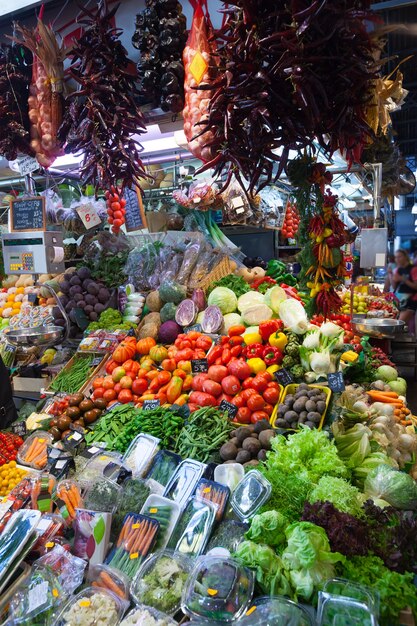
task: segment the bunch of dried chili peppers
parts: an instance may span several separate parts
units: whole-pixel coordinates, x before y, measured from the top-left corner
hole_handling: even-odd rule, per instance
[[[140,183],[140,178],[147,177],[140,157],[141,145],[131,136],[146,133],[144,117],[135,103],[136,88],[135,78],[128,70],[129,62],[126,51],[119,39],[121,31],[113,27],[112,19],[119,5],[108,11],[105,0],[101,0],[95,13],[84,8],[87,18],[82,22],[85,30],[72,49],[72,61],[69,73],[81,88],[70,96],[71,101],[60,129],[60,136],[65,143],[65,152],[70,153],[83,153],[81,172],[85,183],[93,183],[96,187],[109,188],[120,181],[121,190],[126,186]]]
[[[32,60],[30,52],[21,46],[16,44],[12,45],[0,44],[0,154],[4,155],[7,160],[16,160],[18,153],[33,155],[34,153],[30,145],[28,109],[25,105],[28,99],[31,76],[31,64]]]
[[[305,156],[292,162],[290,169],[290,181],[298,187],[295,195],[297,202],[297,207],[301,215],[301,226],[299,234],[299,239],[302,250],[299,257],[302,266],[300,277],[302,284],[310,289],[310,296],[311,300],[310,313],[321,313],[327,317],[330,313],[338,311],[342,303],[336,289],[343,281],[346,274],[344,256],[340,249],[346,242],[345,225],[338,216],[336,206],[338,197],[325,190],[325,186],[331,182],[332,176],[321,163],[317,163],[311,158]],[[305,178],[301,180],[303,174]]]
[[[376,19],[370,8],[370,0],[293,0],[287,2],[272,0],[236,0],[231,7],[224,9],[225,20],[219,35],[220,76],[214,83],[200,86],[210,92],[209,117],[201,131],[215,129],[214,136],[207,145],[216,154],[202,169],[216,167],[216,173],[227,173],[227,185],[234,174],[239,181],[248,180],[250,193],[278,178],[286,167],[290,151],[310,146],[315,139],[329,155],[339,148],[350,162],[360,160],[362,149],[374,134],[367,121],[366,109],[370,100],[377,69],[374,57],[376,43],[368,32],[367,21]]]

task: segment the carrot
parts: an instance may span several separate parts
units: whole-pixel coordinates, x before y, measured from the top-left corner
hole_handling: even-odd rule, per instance
[[[377,391],[371,390],[367,392],[372,398],[372,395],[387,396],[385,397],[397,398],[399,397],[398,393],[391,391],[390,392],[386,391]]]
[[[113,592],[120,597],[124,598],[125,596],[122,591],[109,575],[108,576],[107,572],[102,571],[99,577],[99,579],[103,583],[103,587]]]
[[[131,552],[140,552],[140,547],[142,543],[143,539],[146,535],[149,529],[149,524],[151,524],[150,522],[146,521],[145,521],[142,526],[134,544]]]
[[[42,452],[43,447],[43,443],[39,443],[38,439],[34,439],[26,453],[25,462],[31,462],[37,456]]]
[[[118,548],[125,539],[128,533],[129,533],[132,516],[129,516],[126,520],[119,535],[119,537],[117,543]]]
[[[401,420],[400,423],[404,426],[408,426],[413,424],[413,421],[411,420]]]
[[[367,393],[373,402],[374,401],[384,402],[395,401],[398,399],[398,395],[394,392],[388,392],[368,391]]]
[[[45,455],[36,461],[36,465],[40,468],[44,468],[47,463],[47,456],[45,453]]]

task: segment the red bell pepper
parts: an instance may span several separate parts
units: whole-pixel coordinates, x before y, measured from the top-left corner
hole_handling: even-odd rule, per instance
[[[244,348],[242,353],[244,357],[248,359],[255,358],[262,358],[264,350],[264,346],[260,343],[254,343],[249,345]]]
[[[268,366],[276,364],[281,364],[284,358],[284,354],[279,348],[271,346],[265,346],[262,357],[266,365]]]
[[[264,341],[267,342],[271,334],[275,333],[283,329],[283,321],[276,319],[273,319],[262,322],[259,326],[259,333]]]

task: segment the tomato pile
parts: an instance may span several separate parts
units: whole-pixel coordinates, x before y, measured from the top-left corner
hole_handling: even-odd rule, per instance
[[[110,191],[106,191],[106,200],[108,219],[108,223],[112,225],[112,233],[117,234],[120,230],[121,226],[125,223],[125,216],[126,212],[125,208],[126,204],[126,200],[120,197],[120,195],[116,188],[112,186]]]
[[[295,238],[299,228],[300,218],[297,210],[294,205],[288,204],[282,228],[281,233],[284,238],[291,239]]]
[[[311,320],[311,323],[319,326],[326,321],[331,321],[341,327],[344,331],[344,343],[349,344],[360,344],[360,337],[354,334],[351,323],[351,319],[350,315],[344,314],[331,314],[326,320],[323,315],[314,315]]]
[[[17,451],[23,443],[23,439],[21,437],[9,432],[0,432],[0,467],[11,461],[15,461],[17,455]]]

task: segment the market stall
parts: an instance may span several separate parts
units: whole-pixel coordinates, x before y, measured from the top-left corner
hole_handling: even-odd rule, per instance
[[[278,16],[272,2],[226,6],[222,26],[214,30],[205,2],[195,2],[187,39],[186,20],[177,2],[152,0],[137,17],[132,43],[141,53],[136,75],[123,45],[115,14],[104,2],[85,12],[75,46],[69,51],[40,13],[36,27],[17,25],[12,41],[0,50],[0,104],[7,113],[0,125],[0,152],[16,162],[25,188],[9,190],[2,234],[3,279],[0,294],[0,353],[13,382],[20,418],[0,433],[0,623],[69,626],[265,625],[336,626],[414,626],[417,613],[415,528],[417,524],[417,423],[407,383],[383,342],[406,335],[397,298],[375,282],[375,268],[386,264],[389,213],[381,214],[384,175],[377,148],[390,128],[390,110],[403,99],[401,76],[383,78],[380,64],[381,42],[365,25],[375,17],[365,2],[354,2],[355,10],[314,3],[304,9],[288,4]],[[352,279],[353,245],[359,228],[342,213],[347,174],[355,182],[358,204],[370,188],[373,206],[371,225],[382,237],[384,251],[374,248],[369,276]],[[158,106],[183,127],[181,159],[156,156],[141,161],[142,143],[155,119],[167,123]],[[50,167],[65,153],[82,155],[72,173]],[[26,116],[18,117],[13,90],[27,102]],[[362,155],[375,145],[372,162],[365,168]],[[397,169],[390,167],[391,193]]]

